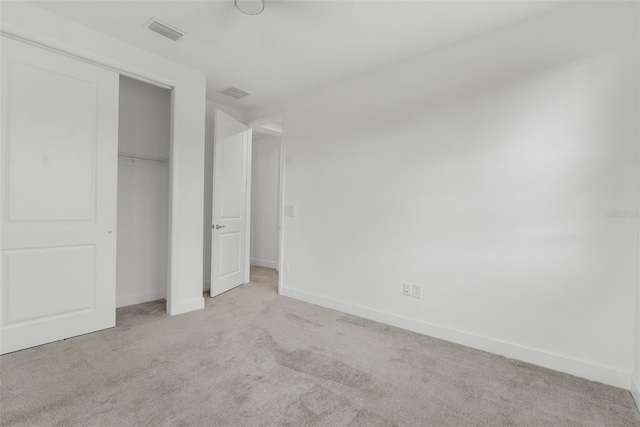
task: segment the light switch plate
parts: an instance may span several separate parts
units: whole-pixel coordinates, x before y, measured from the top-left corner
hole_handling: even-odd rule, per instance
[[[422,289],[420,285],[413,284],[412,287],[412,297],[420,299],[422,295]]]

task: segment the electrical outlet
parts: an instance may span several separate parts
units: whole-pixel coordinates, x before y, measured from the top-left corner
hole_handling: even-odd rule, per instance
[[[411,296],[415,298],[421,299],[422,293],[422,289],[420,285],[413,284],[412,287],[412,292]]]
[[[403,295],[406,296],[411,296],[412,292],[412,285],[408,283],[403,283]]]

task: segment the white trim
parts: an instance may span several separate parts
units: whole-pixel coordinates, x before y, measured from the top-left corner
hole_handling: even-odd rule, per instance
[[[286,113],[282,113],[282,135],[280,140],[280,144],[279,193],[279,212],[278,221],[279,225],[278,242],[277,267],[279,273],[278,276],[278,294],[282,294],[284,285],[284,275],[282,266],[284,262],[284,219],[285,187],[285,170],[286,158],[285,154],[286,148]]]
[[[280,138],[282,137],[282,133],[266,128],[259,126],[254,126],[251,128],[256,130],[260,133]]]
[[[633,376],[632,375],[631,382],[631,388],[630,390],[633,397],[638,408],[639,411],[640,409],[640,384],[639,384],[637,379]]]
[[[200,297],[189,301],[178,303],[180,304],[174,304],[174,310],[170,313],[172,316],[182,314],[193,311],[201,309],[205,307],[205,302],[204,297]]]
[[[169,205],[168,219],[167,260],[167,272],[166,295],[167,303],[166,308],[167,314],[174,315],[174,301],[178,301],[179,293],[179,288],[173,284],[178,283],[179,277],[178,249],[179,245],[179,234],[174,224],[177,224],[179,216],[176,208],[179,188],[178,176],[178,159],[179,153],[174,144],[175,118],[175,91],[171,90],[171,107],[170,140],[169,175],[169,195],[168,199]]]
[[[407,317],[314,294],[289,288],[282,288],[280,294],[306,302],[408,330],[481,350],[530,363],[591,380],[626,389],[630,389],[631,381],[631,373],[600,365],[589,361],[581,360],[565,355],[558,354],[499,340],[493,338],[442,326]]]
[[[157,290],[152,290],[141,292],[124,295],[116,295],[116,308],[126,307],[127,306],[144,303],[146,302],[155,301],[166,298],[166,289],[155,289]]]
[[[282,124],[284,124],[284,113],[277,113],[275,114],[274,114],[250,121],[248,124],[251,127],[260,127],[264,125],[282,120]]]
[[[261,259],[251,258],[250,263],[253,266],[266,267],[274,269],[277,269],[277,262],[273,261],[265,260]]]
[[[50,46],[5,30],[0,30],[0,34],[9,38],[64,56],[74,59],[111,71],[118,73],[118,74],[156,86],[171,90],[173,87],[156,80],[148,78],[136,73],[124,71],[106,64],[92,59]]]
[[[9,22],[2,22],[2,30],[0,30],[0,34],[13,39],[85,62],[103,68],[116,72],[119,74],[157,86],[172,90],[176,84],[174,80],[118,61],[110,57],[103,56],[71,44],[63,42],[58,39],[39,33]]]
[[[250,259],[251,245],[251,197],[252,161],[252,148],[253,144],[252,137],[252,128],[247,126],[245,138],[246,138],[245,144],[246,148],[246,180],[245,223],[245,278],[244,283],[250,283],[250,269],[251,263]]]

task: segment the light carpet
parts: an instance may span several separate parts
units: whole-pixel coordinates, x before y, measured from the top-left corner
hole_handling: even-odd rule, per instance
[[[207,298],[204,310],[173,317],[166,315],[163,300],[119,309],[115,328],[5,355],[0,358],[2,425],[121,426],[131,425],[230,426],[428,426],[433,425],[640,426],[640,416],[628,391],[579,378],[286,298],[276,295],[276,272],[265,268],[253,268],[251,282],[213,299]]]

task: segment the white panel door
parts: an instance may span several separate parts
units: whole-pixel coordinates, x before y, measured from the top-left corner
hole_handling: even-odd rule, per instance
[[[246,225],[250,223],[250,187],[251,129],[221,111],[215,110],[214,149],[213,198],[212,226],[211,297],[216,296],[232,288],[249,281],[249,232]]]
[[[115,326],[115,283],[118,101],[119,74],[2,36],[2,140],[0,145],[1,227],[1,325],[0,352],[5,353]]]

